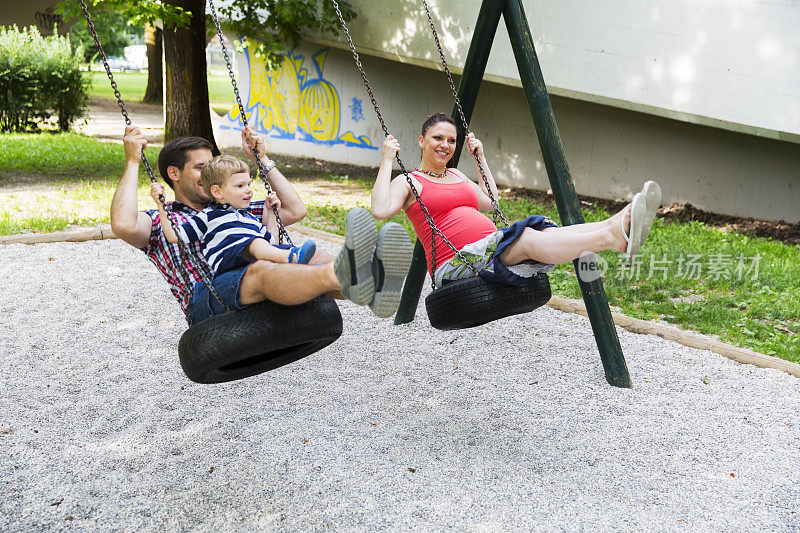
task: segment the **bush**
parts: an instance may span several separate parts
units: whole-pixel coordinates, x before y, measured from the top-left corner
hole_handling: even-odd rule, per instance
[[[83,53],[80,49],[72,51],[67,37],[54,36],[43,37],[35,27],[19,29],[15,25],[8,28],[0,26],[0,131],[24,131],[39,129],[41,123],[52,120],[56,115],[58,128],[66,132],[75,120],[85,115],[87,109],[89,78],[81,69]]]

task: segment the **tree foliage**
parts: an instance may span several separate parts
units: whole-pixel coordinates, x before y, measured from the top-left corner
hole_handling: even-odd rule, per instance
[[[166,28],[174,27],[182,27],[187,26],[191,17],[191,13],[185,11],[181,8],[159,0],[85,0],[90,12],[93,22],[102,11],[112,11],[121,14],[130,26],[143,28],[145,24],[153,24],[161,20]],[[56,7],[58,11],[63,14],[66,21],[76,17],[82,18],[82,12],[79,0],[61,0]],[[104,49],[106,43],[101,41]]]
[[[132,25],[143,27],[145,23],[161,22],[164,29],[164,51],[168,80],[165,97],[166,115],[166,140],[179,135],[197,135],[214,142],[209,119],[207,127],[202,117],[183,114],[180,127],[171,128],[180,109],[189,110],[195,113],[208,113],[207,82],[205,75],[205,54],[202,48],[191,52],[191,58],[187,58],[175,48],[183,45],[180,39],[166,39],[169,31],[181,28],[173,33],[182,33],[184,28],[191,27],[191,34],[207,36],[213,33],[214,27],[204,13],[204,0],[198,4],[196,0],[84,0],[90,5],[93,18],[101,10],[115,11],[123,14]],[[338,20],[332,0],[214,0],[224,28],[240,36],[254,54],[263,57],[269,67],[277,67],[284,57],[279,53],[284,49],[297,46],[305,29],[314,29],[338,34]],[[80,0],[61,0],[58,7],[67,19],[81,15]],[[346,21],[356,16],[347,0],[340,0],[339,4]],[[170,58],[180,58],[179,64],[171,64]],[[195,13],[176,4],[194,7]],[[178,79],[182,83],[172,83]]]
[[[128,20],[122,12],[99,10],[91,15],[101,44],[107,57],[116,57],[124,55],[124,50],[131,42],[130,35],[142,36],[143,27],[129,25]],[[70,33],[73,49],[82,48],[85,62],[91,62],[98,56],[99,52],[86,24],[75,24],[70,28]]]
[[[307,29],[315,29],[335,34],[339,33],[339,24],[332,0],[217,0],[216,4],[222,27],[243,38],[242,46],[248,47],[252,53],[263,58],[269,67],[277,66],[284,57],[279,53],[288,47],[297,47],[302,39],[302,32]],[[128,0],[85,0],[91,11],[91,15],[107,56],[113,56],[107,48],[116,36],[106,34],[114,29],[104,30],[103,25],[116,22],[108,19],[117,16],[127,21],[128,27],[143,28],[145,24],[162,23],[165,29],[187,26],[193,14],[169,2],[157,0],[132,1]],[[67,19],[82,15],[79,0],[61,0],[57,6]],[[339,0],[339,5],[346,22],[355,18],[355,12],[347,1]],[[209,13],[207,17],[206,34],[213,35],[215,29]],[[86,24],[77,24],[85,28]]]
[[[223,20],[223,27],[242,37],[243,41],[240,46],[248,48],[250,52],[263,58],[268,68],[273,68],[279,65],[284,56],[279,53],[289,47],[297,47],[301,40],[303,30],[312,28],[335,34],[339,34],[339,22],[331,0],[231,0],[218,7]],[[338,4],[345,20],[349,21],[355,17],[355,13],[348,2],[340,0]]]

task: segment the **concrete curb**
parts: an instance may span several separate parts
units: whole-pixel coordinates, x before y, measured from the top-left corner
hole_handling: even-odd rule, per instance
[[[708,350],[743,364],[750,364],[762,368],[771,368],[781,370],[800,378],[800,364],[783,360],[779,358],[755,352],[751,350],[730,345],[722,342],[666,325],[629,317],[620,313],[611,312],[615,325],[634,333],[655,335],[688,347]],[[584,302],[576,300],[569,300],[553,296],[548,303],[549,307],[565,312],[588,316]]]
[[[0,236],[0,245],[9,244],[32,244],[66,242],[81,242],[93,240],[117,239],[108,224],[92,228],[85,228],[48,233],[34,233],[4,236]],[[344,237],[325,231],[296,224],[292,226],[291,230],[313,238],[324,240],[338,244],[344,244]]]
[[[85,228],[48,233],[36,233],[4,236],[0,236],[0,245],[9,244],[32,244],[45,243],[68,242],[82,242],[92,240],[114,239],[117,238],[113,233],[109,225],[90,228]]]
[[[743,364],[749,364],[762,368],[770,368],[783,371],[800,378],[800,365],[774,357],[731,345],[669,326],[629,317],[620,313],[612,312],[614,324],[633,333],[655,335],[688,347],[708,350]],[[0,237],[0,244],[31,244],[65,242],[79,242],[92,240],[117,239],[108,225],[98,227],[39,234],[12,235]],[[569,300],[552,296],[547,306],[560,311],[588,316],[584,303],[577,300]],[[291,226],[291,230],[313,238],[340,244],[344,244],[344,237],[325,231],[296,224]]]

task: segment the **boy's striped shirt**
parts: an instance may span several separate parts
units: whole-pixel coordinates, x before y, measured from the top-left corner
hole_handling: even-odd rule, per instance
[[[228,204],[218,204],[214,203],[189,219],[178,227],[179,237],[186,242],[201,242],[203,254],[215,275],[222,273],[220,268],[232,264],[230,254],[240,255],[242,246],[250,242],[256,236],[270,241],[270,235],[264,225],[247,209],[237,209]]]
[[[167,241],[162,229],[162,222],[157,209],[143,211],[153,220],[149,242],[142,250],[158,269],[169,285],[172,293],[178,301],[183,312],[186,313],[193,291],[193,286],[186,287],[178,270],[183,268],[196,283],[201,280],[200,269],[209,277],[214,277],[202,254],[200,242],[191,243],[187,246],[193,253],[189,264],[183,264],[177,244],[172,244]],[[173,213],[179,225],[185,223],[198,212],[192,208],[178,201],[166,203],[166,210]],[[253,215],[260,218],[263,214],[264,204],[263,200],[251,202],[249,209]],[[169,224],[168,220],[163,222]]]

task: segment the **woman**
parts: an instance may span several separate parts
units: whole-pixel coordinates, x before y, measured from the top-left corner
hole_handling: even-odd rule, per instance
[[[479,209],[492,210],[492,204],[484,182],[477,186],[458,170],[446,166],[454,154],[457,136],[455,124],[450,116],[440,113],[427,117],[418,140],[422,158],[415,171],[409,174],[416,189],[438,228],[485,279],[513,285],[523,284],[524,278],[552,270],[554,265],[572,261],[586,252],[597,252],[610,249],[625,253],[631,259],[646,239],[660,203],[660,187],[650,180],[627,207],[605,221],[560,227],[546,217],[532,216],[500,231]],[[391,180],[392,165],[400,143],[390,135],[384,140],[381,164],[371,197],[371,210],[374,217],[385,220],[404,209],[424,247],[430,272],[438,287],[442,282],[473,276],[474,272],[438,236],[436,242],[436,271],[432,272],[431,251],[431,230],[403,174]],[[484,156],[482,143],[470,133],[466,140],[470,154],[476,151],[494,198],[498,198],[497,188]]]

